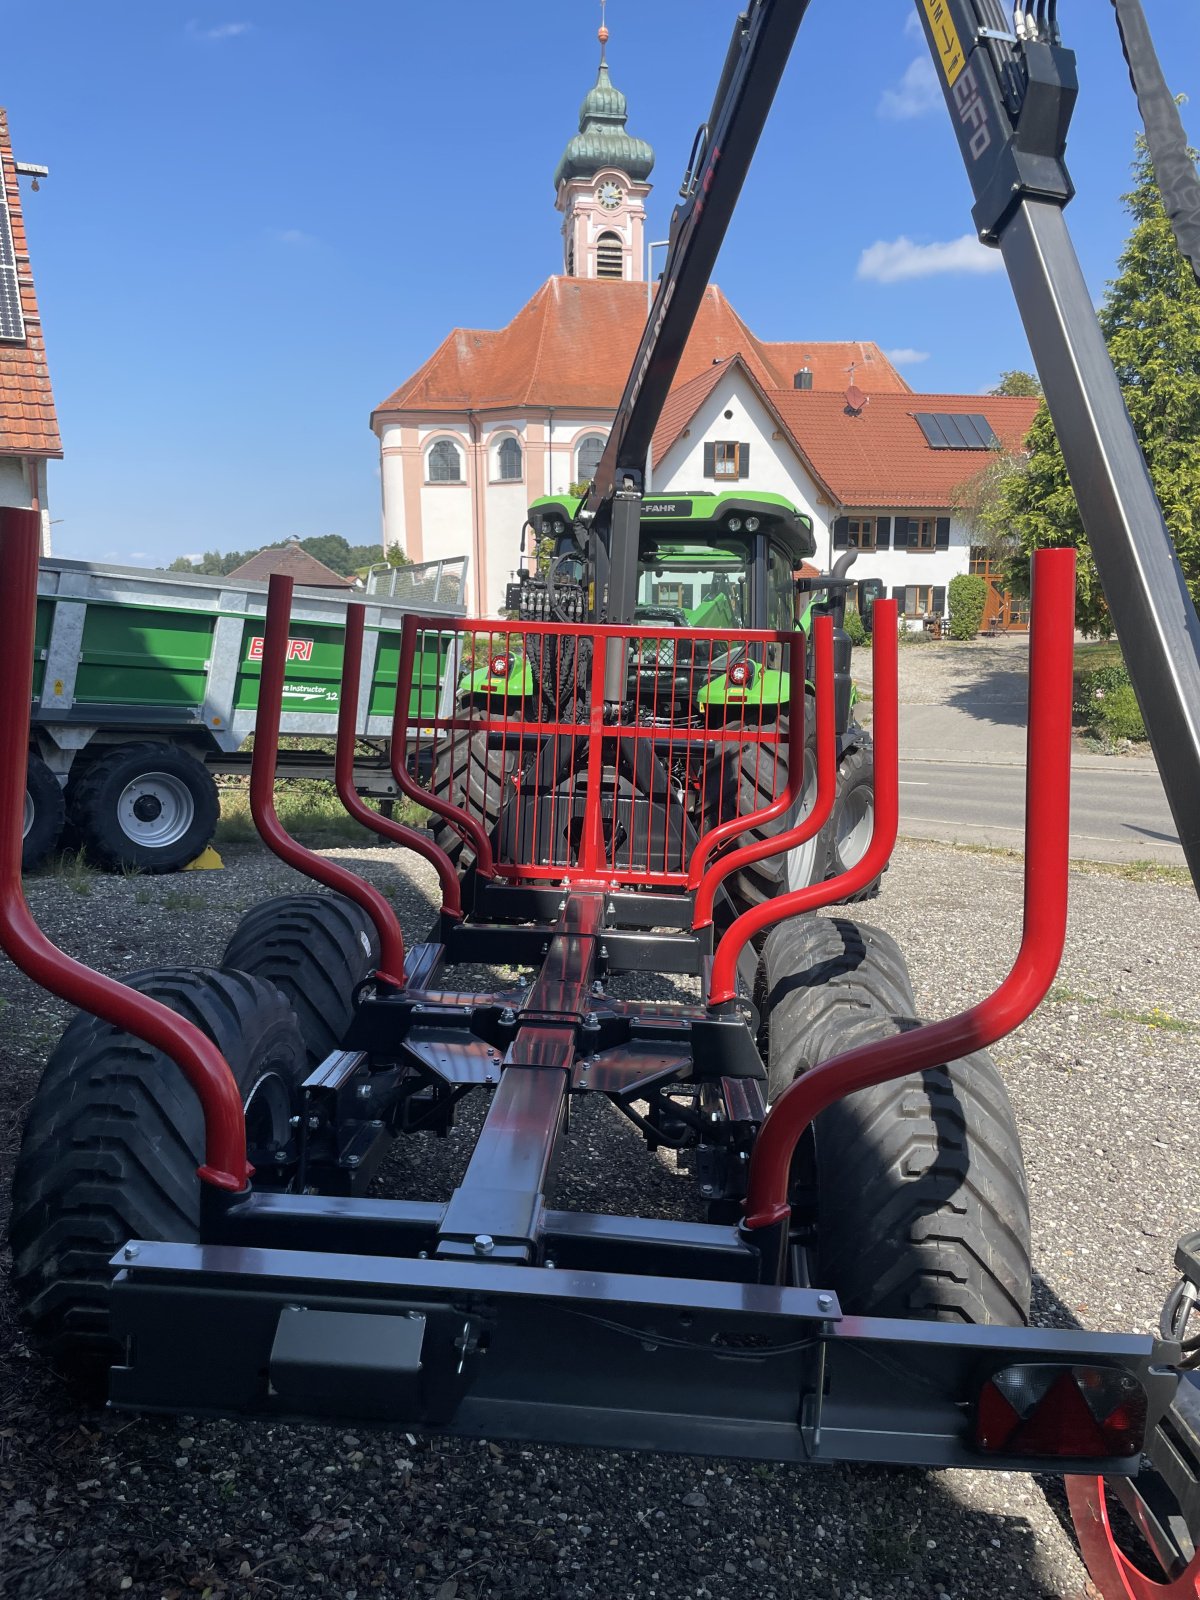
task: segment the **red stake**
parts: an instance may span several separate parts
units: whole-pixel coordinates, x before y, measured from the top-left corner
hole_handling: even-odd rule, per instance
[[[268,595],[250,787],[251,812],[259,834],[272,851],[297,870],[355,901],[371,917],[379,934],[382,963],[376,978],[399,989],[404,986],[404,944],[401,930],[391,905],[377,889],[355,874],[298,844],[283,828],[276,813],[274,792],[293,580],[277,573],[269,579]]]
[[[823,1110],[847,1094],[955,1059],[998,1041],[1026,1019],[1046,995],[1057,970],[1065,940],[1069,841],[1070,750],[1075,588],[1074,550],[1041,550],[1033,557],[1025,850],[1024,926],[1021,944],[1010,973],[992,995],[958,1016],[855,1049],[817,1066],[788,1087],[767,1113],[752,1153],[744,1225],[752,1230],[781,1222],[789,1216],[788,1189],[792,1158],[802,1133]],[[876,730],[882,730],[883,695],[891,695],[894,709],[895,677],[888,683],[875,682]],[[891,624],[875,602],[876,664],[880,661],[878,630]],[[879,785],[877,776],[877,832],[879,827]],[[894,652],[883,652],[894,666]]]
[[[24,898],[21,874],[41,519],[36,511],[0,507],[0,615],[4,620],[3,638],[5,710],[0,719],[0,946],[25,974],[52,993],[158,1049],[176,1063],[199,1099],[205,1122],[205,1162],[197,1171],[202,1182],[236,1193],[246,1189],[251,1172],[246,1160],[245,1123],[240,1093],[226,1059],[204,1033],[164,1005],[66,956],[36,925]]]
[[[414,829],[383,816],[366,805],[358,794],[354,784],[354,755],[357,732],[357,719],[366,609],[361,603],[348,604],[341,682],[335,762],[335,784],[344,808],[353,819],[380,835],[420,855],[435,867],[442,885],[442,912],[458,921],[462,916],[460,881],[449,856],[434,843],[423,830]]]

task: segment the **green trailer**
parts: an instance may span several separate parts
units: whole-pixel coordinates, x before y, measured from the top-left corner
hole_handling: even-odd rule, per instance
[[[70,825],[93,862],[116,870],[175,871],[197,857],[213,838],[218,809],[215,774],[247,770],[243,747],[256,722],[267,585],[47,558],[40,569],[24,860],[28,868],[46,857]],[[394,796],[389,747],[399,661],[401,621],[405,613],[464,615],[466,557],[372,572],[364,592],[301,588],[296,589],[281,731],[289,735],[331,737],[336,731],[346,602],[353,596],[368,606],[359,730],[369,751],[355,774],[364,792]],[[331,776],[331,758],[319,749],[296,749],[280,762],[282,776]],[[413,689],[413,710],[435,710],[441,674]]]

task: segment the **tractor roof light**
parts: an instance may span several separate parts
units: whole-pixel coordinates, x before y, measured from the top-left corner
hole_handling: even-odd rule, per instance
[[[746,520],[745,525],[746,531],[752,533],[756,532],[760,526],[760,519],[756,516],[749,516]]]
[[[982,1451],[1054,1459],[1129,1458],[1142,1450],[1147,1424],[1147,1396],[1135,1376],[1119,1368],[1046,1364],[1015,1365],[998,1371],[984,1384],[977,1401],[974,1430],[976,1444]]]
[[[743,526],[742,518],[736,516],[730,516],[727,521],[727,527],[731,533],[737,533],[741,531]]]

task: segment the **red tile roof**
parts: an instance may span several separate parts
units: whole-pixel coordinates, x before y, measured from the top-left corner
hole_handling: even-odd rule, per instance
[[[0,455],[62,456],[62,446],[47,366],[40,319],[29,258],[18,184],[11,147],[6,112],[0,107],[0,169],[10,217],[26,336],[23,342],[0,341]]]
[[[427,362],[377,408],[377,414],[400,411],[455,411],[520,406],[616,410],[647,316],[646,284],[560,277],[549,278],[506,328],[499,330],[454,329]],[[870,393],[907,393],[908,385],[873,342],[770,343],[756,339],[717,286],[708,286],[679,369],[677,385],[687,384],[716,362],[740,353],[759,384],[771,389],[791,386],[795,370],[807,364],[814,373],[814,389],[844,389],[853,362],[856,382]]]
[[[264,549],[258,552],[227,576],[231,579],[265,581],[275,574],[290,576],[299,584],[314,587],[355,588],[355,580],[338,575],[294,542],[283,546]]]
[[[857,415],[849,412],[844,395],[787,390],[770,395],[800,450],[845,506],[946,508],[954,503],[955,491],[988,463],[986,452],[930,448],[914,415],[918,412],[980,413],[986,417],[1005,448],[1018,449],[1031,425],[1039,402],[1033,398],[960,395],[873,394]]]

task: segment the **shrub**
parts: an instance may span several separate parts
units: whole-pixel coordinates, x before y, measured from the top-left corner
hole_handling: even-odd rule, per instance
[[[987,581],[977,574],[960,574],[951,580],[948,591],[951,636],[958,640],[969,640],[977,635],[982,623],[987,597]]]
[[[1077,685],[1074,701],[1074,713],[1080,722],[1112,739],[1144,740],[1147,736],[1143,719],[1126,668],[1122,663],[1099,667],[1081,676]]]
[[[862,646],[868,642],[868,637],[864,623],[858,611],[852,608],[847,608],[844,627],[852,646]]]
[[[1147,737],[1144,722],[1132,685],[1126,681],[1106,695],[1099,705],[1099,720],[1104,731],[1114,740],[1143,740]]]

